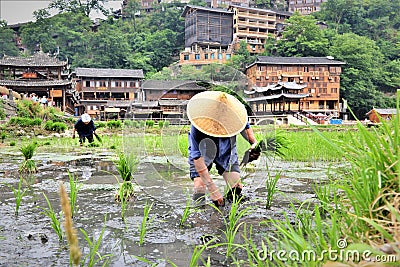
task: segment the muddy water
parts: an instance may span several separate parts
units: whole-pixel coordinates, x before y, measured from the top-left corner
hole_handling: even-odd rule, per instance
[[[60,210],[58,191],[60,181],[69,189],[69,179],[68,172],[77,177],[82,186],[79,191],[77,199],[78,211],[73,221],[76,228],[83,229],[89,236],[97,239],[104,228],[104,234],[99,251],[101,255],[111,254],[109,266],[149,266],[135,257],[136,255],[152,262],[158,262],[160,266],[168,266],[167,260],[179,266],[188,266],[195,245],[201,244],[204,236],[217,238],[223,242],[221,232],[224,228],[223,217],[209,206],[191,214],[184,227],[179,227],[179,222],[185,206],[187,196],[191,194],[191,184],[186,167],[186,161],[181,157],[174,158],[161,156],[143,156],[134,177],[136,184],[136,199],[128,204],[125,221],[121,220],[121,206],[113,200],[118,186],[117,182],[118,176],[114,162],[116,158],[115,151],[111,150],[88,148],[52,153],[36,153],[33,158],[38,166],[38,173],[24,176],[23,188],[27,190],[21,204],[18,217],[15,213],[15,198],[10,186],[17,188],[19,177],[18,169],[22,161],[22,157],[16,148],[2,147],[0,153],[0,266],[69,266],[69,252],[65,241],[59,242],[56,234],[52,228],[50,219],[42,213],[42,208],[48,208],[43,193],[48,197],[57,214]],[[315,198],[312,187],[314,182],[324,182],[327,178],[328,165],[320,164],[290,163],[262,158],[254,166],[243,171],[245,187],[244,192],[250,199],[242,206],[252,206],[253,212],[242,220],[255,227],[253,239],[256,243],[262,238],[268,237],[270,228],[265,225],[259,226],[258,222],[271,218],[283,218],[283,211],[289,212],[289,203],[294,200],[302,201]],[[266,163],[272,175],[280,173],[281,177],[277,185],[279,192],[275,196],[271,209],[265,210],[265,181],[267,176]],[[139,246],[139,229],[143,216],[143,209],[147,201],[154,204],[149,216],[154,218],[150,225],[143,245]],[[226,266],[223,247],[208,252],[212,260],[212,266]],[[79,244],[85,256],[90,249],[82,234],[79,230]],[[218,186],[222,189],[225,183],[220,178],[216,178]],[[224,215],[228,214],[229,205],[221,210]],[[237,256],[246,259],[245,254]]]

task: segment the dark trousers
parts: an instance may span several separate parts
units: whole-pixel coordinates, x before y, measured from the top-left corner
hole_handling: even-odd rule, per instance
[[[82,145],[85,141],[86,138],[90,144],[91,143],[94,141],[93,134],[89,136],[79,136],[79,141]]]

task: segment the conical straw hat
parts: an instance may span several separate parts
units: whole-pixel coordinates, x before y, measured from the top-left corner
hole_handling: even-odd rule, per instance
[[[247,122],[247,113],[243,104],[232,95],[218,91],[207,91],[194,95],[187,104],[187,114],[190,121],[197,129],[206,134],[215,137],[230,137],[238,134],[243,130]]]

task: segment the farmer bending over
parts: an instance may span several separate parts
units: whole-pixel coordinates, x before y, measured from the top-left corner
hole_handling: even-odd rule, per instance
[[[80,145],[82,146],[85,141],[85,138],[87,138],[89,143],[91,143],[94,141],[93,134],[95,134],[96,127],[95,127],[94,123],[91,118],[87,113],[84,113],[79,120],[75,123],[72,138],[75,138],[75,131],[77,131],[78,132]]]
[[[204,197],[207,189],[215,206],[223,206],[225,201],[222,194],[211,178],[209,172],[214,162],[218,172],[224,179],[228,187],[226,199],[232,201],[235,194],[237,199],[241,197],[242,185],[240,179],[240,174],[236,144],[236,135],[240,133],[251,145],[251,150],[256,147],[257,141],[251,128],[248,122],[246,109],[242,103],[233,96],[224,92],[214,91],[207,91],[198,94],[191,98],[187,106],[187,115],[192,125],[189,134],[189,153],[190,177],[194,182],[194,194],[193,199],[197,201]]]

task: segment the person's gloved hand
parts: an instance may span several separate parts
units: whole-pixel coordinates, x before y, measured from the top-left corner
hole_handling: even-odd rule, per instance
[[[249,150],[249,158],[248,162],[250,162],[258,159],[261,153],[261,149],[257,142],[253,143]]]

